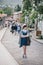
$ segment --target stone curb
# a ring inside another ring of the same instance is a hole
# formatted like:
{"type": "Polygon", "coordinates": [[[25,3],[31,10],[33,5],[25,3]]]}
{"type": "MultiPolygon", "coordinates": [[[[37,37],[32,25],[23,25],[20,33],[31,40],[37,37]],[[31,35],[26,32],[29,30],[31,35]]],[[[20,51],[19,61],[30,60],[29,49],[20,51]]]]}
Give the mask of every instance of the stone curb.
{"type": "Polygon", "coordinates": [[[32,39],[41,44],[43,44],[43,41],[42,43],[39,39],[38,41],[35,37],[32,37],[32,39]]]}
{"type": "Polygon", "coordinates": [[[30,35],[32,35],[32,39],[37,42],[41,44],[43,44],[43,41],[39,40],[41,39],[35,39],[38,37],[35,36],[36,34],[34,30],[33,33],[32,31],[30,35]]]}

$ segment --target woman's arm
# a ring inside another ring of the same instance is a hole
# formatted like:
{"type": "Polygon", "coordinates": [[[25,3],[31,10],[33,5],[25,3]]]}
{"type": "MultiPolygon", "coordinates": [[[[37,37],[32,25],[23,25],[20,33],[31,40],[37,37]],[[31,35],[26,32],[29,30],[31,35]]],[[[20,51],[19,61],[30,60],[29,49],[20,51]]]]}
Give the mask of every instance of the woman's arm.
{"type": "Polygon", "coordinates": [[[26,37],[29,37],[30,33],[27,29],[27,35],[23,35],[23,31],[20,32],[20,37],[24,37],[22,38],[26,37]]]}
{"type": "Polygon", "coordinates": [[[19,36],[24,38],[25,37],[29,37],[28,33],[27,35],[20,34],[22,35],[19,36]]]}
{"type": "Polygon", "coordinates": [[[28,35],[19,35],[24,38],[24,37],[28,37],[28,35]]]}

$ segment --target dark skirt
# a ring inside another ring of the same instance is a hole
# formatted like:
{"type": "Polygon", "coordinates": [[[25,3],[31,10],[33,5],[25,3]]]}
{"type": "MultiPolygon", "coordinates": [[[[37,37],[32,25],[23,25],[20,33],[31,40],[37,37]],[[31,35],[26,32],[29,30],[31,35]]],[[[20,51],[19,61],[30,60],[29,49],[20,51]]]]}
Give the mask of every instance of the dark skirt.
{"type": "Polygon", "coordinates": [[[27,42],[27,38],[20,38],[20,47],[24,46],[28,46],[27,42]]]}

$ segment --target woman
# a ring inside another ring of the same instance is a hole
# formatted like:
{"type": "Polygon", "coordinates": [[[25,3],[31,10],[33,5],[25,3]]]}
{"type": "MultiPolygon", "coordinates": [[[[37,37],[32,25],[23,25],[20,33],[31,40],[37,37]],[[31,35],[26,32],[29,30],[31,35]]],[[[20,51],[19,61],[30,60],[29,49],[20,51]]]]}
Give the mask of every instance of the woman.
{"type": "Polygon", "coordinates": [[[28,57],[26,55],[26,46],[28,46],[27,41],[27,37],[29,37],[29,32],[27,28],[27,25],[25,24],[24,23],[23,28],[21,31],[20,36],[21,39],[19,40],[21,40],[20,47],[23,47],[23,58],[24,58],[28,57]]]}

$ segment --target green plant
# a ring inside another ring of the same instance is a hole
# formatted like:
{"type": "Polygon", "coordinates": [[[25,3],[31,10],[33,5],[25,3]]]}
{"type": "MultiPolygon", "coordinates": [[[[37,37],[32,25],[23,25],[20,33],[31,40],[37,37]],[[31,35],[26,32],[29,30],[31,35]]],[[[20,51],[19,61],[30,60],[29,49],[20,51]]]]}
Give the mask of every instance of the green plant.
{"type": "Polygon", "coordinates": [[[19,22],[24,23],[25,22],[25,18],[23,17],[21,17],[21,21],[19,22]]]}
{"type": "Polygon", "coordinates": [[[37,18],[37,16],[38,12],[34,10],[35,11],[31,11],[31,13],[29,17],[31,18],[29,19],[33,19],[32,20],[36,18],[37,18]]]}
{"type": "Polygon", "coordinates": [[[43,35],[41,35],[40,34],[39,39],[43,39],[43,35]]]}
{"type": "Polygon", "coordinates": [[[18,5],[17,4],[14,10],[18,12],[19,11],[21,11],[21,7],[18,5]]]}
{"type": "Polygon", "coordinates": [[[27,15],[27,11],[23,11],[22,14],[21,19],[21,23],[24,23],[25,21],[25,15],[27,15]]]}
{"type": "Polygon", "coordinates": [[[0,14],[3,14],[4,12],[1,8],[0,10],[0,14]]]}
{"type": "Polygon", "coordinates": [[[23,10],[27,10],[28,11],[31,6],[31,4],[30,0],[23,0],[23,10]]]}
{"type": "Polygon", "coordinates": [[[3,9],[4,13],[8,15],[8,16],[11,15],[12,15],[12,8],[11,8],[7,6],[7,7],[3,9]]]}
{"type": "Polygon", "coordinates": [[[38,12],[41,14],[43,14],[43,5],[39,5],[38,8],[38,12]]]}

